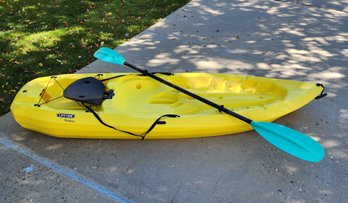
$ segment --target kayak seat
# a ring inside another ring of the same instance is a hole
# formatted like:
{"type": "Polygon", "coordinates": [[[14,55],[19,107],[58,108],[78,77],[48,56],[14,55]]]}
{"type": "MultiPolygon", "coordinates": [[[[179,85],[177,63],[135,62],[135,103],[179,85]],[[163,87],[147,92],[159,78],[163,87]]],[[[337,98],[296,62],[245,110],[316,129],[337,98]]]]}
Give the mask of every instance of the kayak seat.
{"type": "MultiPolygon", "coordinates": [[[[63,95],[66,98],[73,100],[87,103],[91,104],[100,105],[105,97],[105,85],[99,80],[93,77],[87,77],[75,81],[72,83],[64,90],[63,95]]],[[[110,96],[113,96],[113,92],[112,95],[110,96]]]]}

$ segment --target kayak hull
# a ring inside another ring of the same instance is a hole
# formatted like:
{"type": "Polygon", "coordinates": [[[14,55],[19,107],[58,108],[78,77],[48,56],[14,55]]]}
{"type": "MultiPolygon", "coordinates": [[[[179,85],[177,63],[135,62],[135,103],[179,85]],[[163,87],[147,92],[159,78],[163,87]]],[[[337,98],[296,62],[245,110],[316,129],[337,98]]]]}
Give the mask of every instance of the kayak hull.
{"type": "MultiPolygon", "coordinates": [[[[166,139],[204,137],[223,135],[247,131],[252,129],[250,125],[231,116],[223,113],[178,91],[164,85],[148,77],[131,73],[106,73],[102,74],[70,74],[38,78],[27,83],[18,93],[11,106],[11,110],[15,119],[22,127],[51,136],[69,138],[118,139],[140,139],[140,137],[131,135],[121,131],[125,131],[140,135],[144,134],[154,122],[160,117],[167,114],[173,114],[179,117],[163,117],[150,133],[146,135],[145,139],[166,139]],[[99,105],[89,105],[99,119],[79,102],[64,98],[63,90],[75,81],[87,77],[94,77],[102,81],[107,90],[113,90],[115,94],[112,98],[106,99],[99,105]]],[[[255,121],[272,121],[298,109],[307,104],[320,94],[322,88],[311,83],[288,80],[273,79],[260,77],[225,74],[191,73],[178,73],[174,75],[166,75],[158,74],[158,76],[174,84],[221,105],[255,121]]]]}

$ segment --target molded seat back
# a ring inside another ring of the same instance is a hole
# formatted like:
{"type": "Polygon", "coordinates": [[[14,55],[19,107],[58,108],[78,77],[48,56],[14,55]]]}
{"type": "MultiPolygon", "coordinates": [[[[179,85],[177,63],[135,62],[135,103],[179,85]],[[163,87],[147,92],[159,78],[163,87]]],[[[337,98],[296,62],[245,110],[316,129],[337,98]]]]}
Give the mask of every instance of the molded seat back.
{"type": "Polygon", "coordinates": [[[73,82],[65,89],[63,93],[64,97],[72,100],[93,104],[98,105],[102,103],[105,90],[105,85],[99,80],[93,77],[86,77],[88,78],[83,78],[73,82]]]}

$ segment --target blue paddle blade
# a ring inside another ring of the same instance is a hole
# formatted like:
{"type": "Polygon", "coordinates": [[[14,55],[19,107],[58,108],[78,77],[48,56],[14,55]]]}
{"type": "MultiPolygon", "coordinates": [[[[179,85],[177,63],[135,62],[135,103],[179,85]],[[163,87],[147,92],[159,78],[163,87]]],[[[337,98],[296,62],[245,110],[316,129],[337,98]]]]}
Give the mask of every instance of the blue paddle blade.
{"type": "Polygon", "coordinates": [[[252,121],[251,124],[254,129],[255,130],[270,143],[289,154],[304,160],[312,162],[317,162],[323,159],[325,152],[322,146],[317,142],[311,138],[306,135],[295,130],[275,123],[262,122],[258,122],[252,121]]]}
{"type": "Polygon", "coordinates": [[[125,60],[122,55],[119,54],[119,53],[112,49],[107,47],[102,47],[94,53],[94,57],[95,57],[101,60],[106,62],[115,64],[124,65],[125,61],[125,60]]]}

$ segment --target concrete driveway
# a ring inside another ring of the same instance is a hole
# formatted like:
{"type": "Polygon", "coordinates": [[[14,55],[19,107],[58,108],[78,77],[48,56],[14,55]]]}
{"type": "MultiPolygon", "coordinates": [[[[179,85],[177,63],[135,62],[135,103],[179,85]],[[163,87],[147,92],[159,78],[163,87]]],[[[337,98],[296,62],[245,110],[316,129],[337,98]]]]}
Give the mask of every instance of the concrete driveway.
{"type": "MultiPolygon", "coordinates": [[[[9,113],[0,118],[0,202],[219,202],[346,202],[348,198],[348,101],[348,69],[348,2],[343,0],[323,1],[308,0],[299,2],[236,0],[224,1],[194,0],[116,49],[132,63],[147,68],[152,71],[169,71],[173,72],[192,71],[246,74],[324,83],[327,87],[328,96],[313,102],[301,109],[276,121],[305,133],[317,140],[325,147],[326,153],[325,158],[319,163],[308,163],[290,156],[273,147],[254,132],[210,138],[173,140],[148,140],[144,141],[118,140],[94,140],[58,139],[23,129],[17,125],[9,113]]],[[[126,72],[131,70],[97,61],[79,72],[126,72]]]]}

